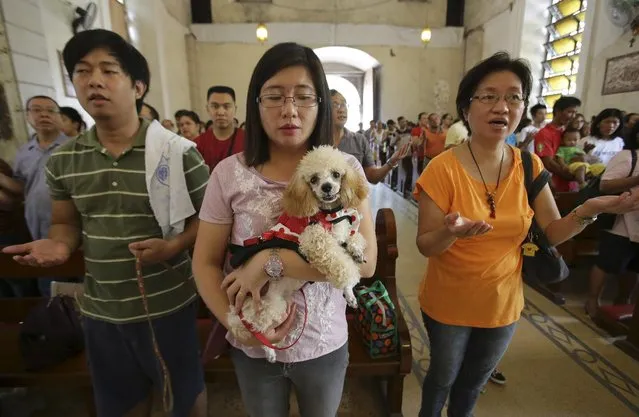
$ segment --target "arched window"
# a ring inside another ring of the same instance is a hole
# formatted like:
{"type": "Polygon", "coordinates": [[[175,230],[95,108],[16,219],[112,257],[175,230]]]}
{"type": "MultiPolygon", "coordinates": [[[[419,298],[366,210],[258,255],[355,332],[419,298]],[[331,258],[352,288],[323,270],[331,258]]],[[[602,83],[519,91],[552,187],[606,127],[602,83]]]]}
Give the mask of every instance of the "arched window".
{"type": "MultiPolygon", "coordinates": [[[[579,69],[579,55],[581,51],[583,34],[585,27],[585,17],[587,5],[587,0],[552,0],[549,9],[549,21],[547,27],[547,38],[545,46],[545,58],[542,63],[543,69],[540,86],[540,100],[550,109],[560,96],[574,94],[576,90],[576,80],[579,69]]],[[[549,112],[550,118],[553,113],[549,112]]]]}

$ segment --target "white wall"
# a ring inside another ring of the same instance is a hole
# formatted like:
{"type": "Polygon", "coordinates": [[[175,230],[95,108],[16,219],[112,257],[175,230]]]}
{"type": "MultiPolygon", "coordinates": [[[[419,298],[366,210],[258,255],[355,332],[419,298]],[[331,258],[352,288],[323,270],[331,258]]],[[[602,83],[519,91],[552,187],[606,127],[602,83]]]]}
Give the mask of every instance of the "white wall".
{"type": "MultiPolygon", "coordinates": [[[[397,46],[393,47],[394,57],[390,55],[390,47],[382,46],[358,46],[357,48],[373,56],[382,66],[381,116],[383,120],[404,115],[412,121],[420,111],[454,111],[454,102],[462,68],[463,52],[461,47],[452,48],[432,48],[397,46]],[[448,92],[448,101],[436,100],[436,93],[443,89],[448,92]]],[[[202,116],[206,115],[206,92],[209,87],[216,84],[228,85],[236,90],[238,109],[237,118],[241,121],[245,120],[246,98],[250,77],[257,62],[270,45],[230,43],[197,42],[197,71],[199,84],[194,91],[200,91],[194,99],[194,110],[202,116]]],[[[364,112],[365,125],[372,117],[372,113],[364,112]]],[[[307,45],[311,47],[319,47],[328,45],[307,45]]]]}
{"type": "Polygon", "coordinates": [[[607,2],[600,0],[589,0],[589,8],[587,12],[587,24],[585,32],[581,63],[588,62],[586,68],[580,69],[580,77],[583,73],[583,81],[578,84],[577,95],[581,97],[583,102],[582,112],[588,117],[596,114],[605,108],[614,107],[631,112],[639,112],[639,91],[605,96],[601,95],[607,59],[631,53],[637,51],[637,47],[629,48],[630,35],[612,24],[606,14],[607,2]]]}
{"type": "Polygon", "coordinates": [[[151,83],[149,93],[145,100],[157,109],[160,114],[161,118],[172,118],[175,111],[181,108],[190,108],[191,104],[188,74],[188,67],[186,43],[187,28],[169,13],[162,2],[143,0],[130,0],[126,2],[129,21],[131,42],[138,48],[148,61],[151,73],[151,83]]]}
{"type": "MultiPolygon", "coordinates": [[[[94,121],[83,109],[77,99],[66,95],[63,83],[63,69],[58,56],[58,51],[62,52],[66,43],[73,35],[71,23],[75,15],[75,6],[86,7],[86,0],[72,0],[73,8],[64,0],[40,0],[40,12],[45,42],[38,46],[46,50],[46,57],[49,63],[49,75],[52,79],[55,92],[53,96],[61,106],[69,106],[78,110],[89,127],[93,125],[94,121]]],[[[108,14],[107,2],[102,2],[98,8],[98,15],[92,28],[111,28],[110,21],[108,14]]]]}

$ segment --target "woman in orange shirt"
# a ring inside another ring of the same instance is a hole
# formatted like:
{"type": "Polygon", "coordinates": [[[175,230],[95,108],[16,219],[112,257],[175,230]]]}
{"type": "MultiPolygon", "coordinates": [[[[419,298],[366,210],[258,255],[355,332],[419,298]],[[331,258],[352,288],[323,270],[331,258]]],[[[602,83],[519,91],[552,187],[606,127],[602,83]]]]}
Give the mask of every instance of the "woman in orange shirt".
{"type": "MultiPolygon", "coordinates": [[[[511,339],[524,304],[521,247],[534,215],[552,244],[556,245],[574,236],[595,220],[598,213],[606,212],[619,213],[639,209],[639,195],[605,196],[589,200],[562,219],[547,184],[530,208],[527,201],[520,150],[506,144],[505,140],[516,128],[528,103],[532,81],[530,70],[524,61],[511,59],[507,53],[498,53],[477,65],[466,74],[460,84],[456,101],[458,112],[471,134],[467,143],[449,150],[432,160],[417,182],[415,195],[419,202],[417,247],[429,260],[426,275],[420,287],[419,301],[430,342],[430,366],[424,381],[420,417],[439,417],[450,392],[448,417],[467,417],[471,415],[481,389],[505,351],[511,339]]],[[[537,156],[532,155],[535,177],[543,171],[543,165],[537,156]]]]}

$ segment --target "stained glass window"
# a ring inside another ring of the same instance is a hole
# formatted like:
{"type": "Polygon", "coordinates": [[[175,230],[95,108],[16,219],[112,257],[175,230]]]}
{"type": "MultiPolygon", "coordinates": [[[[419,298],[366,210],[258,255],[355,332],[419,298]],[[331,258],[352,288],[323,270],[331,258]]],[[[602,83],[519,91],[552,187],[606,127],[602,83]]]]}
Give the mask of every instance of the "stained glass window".
{"type": "Polygon", "coordinates": [[[547,38],[544,46],[545,56],[542,63],[543,70],[540,89],[540,99],[550,110],[556,100],[563,95],[570,95],[576,92],[576,80],[579,67],[579,55],[581,51],[583,33],[585,26],[585,13],[587,6],[587,0],[552,0],[549,9],[549,21],[547,27],[547,38]]]}

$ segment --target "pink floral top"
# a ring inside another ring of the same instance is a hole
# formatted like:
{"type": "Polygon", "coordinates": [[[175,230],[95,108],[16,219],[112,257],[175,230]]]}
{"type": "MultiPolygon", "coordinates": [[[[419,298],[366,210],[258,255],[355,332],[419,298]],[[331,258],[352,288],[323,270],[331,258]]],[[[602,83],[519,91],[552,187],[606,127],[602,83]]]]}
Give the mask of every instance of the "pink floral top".
{"type": "MultiPolygon", "coordinates": [[[[231,239],[232,244],[242,245],[244,240],[261,234],[274,225],[282,211],[280,203],[283,191],[288,183],[272,181],[264,177],[253,168],[246,167],[243,154],[236,154],[222,161],[216,166],[211,175],[199,216],[202,221],[218,224],[232,224],[231,239]]],[[[277,361],[287,363],[303,361],[317,358],[332,352],[345,344],[349,338],[345,313],[346,304],[341,291],[334,288],[329,283],[317,282],[303,287],[308,311],[306,327],[298,343],[289,349],[281,351],[276,351],[277,361]]],[[[281,344],[287,346],[296,339],[302,329],[304,310],[304,300],[300,292],[294,294],[293,300],[297,305],[297,319],[290,333],[281,344]]],[[[263,358],[264,354],[261,348],[241,346],[229,333],[227,337],[231,344],[253,358],[263,358]]],[[[362,167],[353,156],[345,154],[349,163],[364,175],[362,167]]],[[[226,275],[232,270],[227,259],[224,270],[226,275]]]]}

